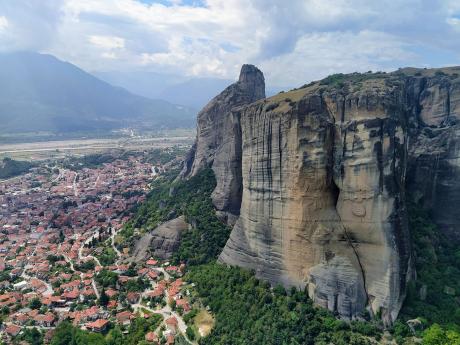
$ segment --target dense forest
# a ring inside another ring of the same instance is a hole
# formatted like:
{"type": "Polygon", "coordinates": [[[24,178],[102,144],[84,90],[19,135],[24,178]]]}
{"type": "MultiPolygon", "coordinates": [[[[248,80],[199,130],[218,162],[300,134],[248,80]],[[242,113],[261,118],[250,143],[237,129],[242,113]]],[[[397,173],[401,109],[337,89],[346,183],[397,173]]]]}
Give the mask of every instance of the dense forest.
{"type": "Polygon", "coordinates": [[[250,272],[237,268],[230,268],[214,263],[194,267],[186,278],[195,283],[204,305],[209,306],[216,319],[215,328],[211,334],[199,342],[204,345],[289,344],[346,345],[350,344],[361,345],[371,344],[369,337],[381,338],[381,331],[371,322],[356,322],[348,323],[337,319],[326,310],[314,307],[306,292],[292,289],[287,294],[283,287],[279,286],[272,289],[268,283],[260,281],[250,272]]]}

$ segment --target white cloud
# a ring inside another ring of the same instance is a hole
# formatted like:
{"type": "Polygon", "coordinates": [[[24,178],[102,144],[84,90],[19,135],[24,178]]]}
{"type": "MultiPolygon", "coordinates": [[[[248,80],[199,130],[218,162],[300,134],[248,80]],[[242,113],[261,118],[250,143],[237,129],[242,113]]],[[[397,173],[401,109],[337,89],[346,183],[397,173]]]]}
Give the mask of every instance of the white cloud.
{"type": "Polygon", "coordinates": [[[8,18],[9,26],[7,40],[3,34],[0,49],[26,48],[48,52],[91,71],[140,69],[185,75],[213,76],[235,78],[242,63],[254,63],[262,67],[270,82],[283,85],[299,84],[330,73],[358,70],[379,69],[386,70],[409,64],[434,65],[441,63],[436,57],[448,52],[453,62],[460,51],[458,36],[459,0],[383,0],[379,1],[357,0],[201,0],[201,5],[190,5],[190,1],[172,0],[147,4],[137,0],[41,0],[46,6],[35,6],[36,0],[22,0],[18,2],[0,2],[0,13],[8,18]],[[426,51],[439,53],[429,55],[426,51]]]}
{"type": "Polygon", "coordinates": [[[9,22],[5,16],[0,16],[0,32],[1,32],[8,28],[9,24],[9,22]]]}
{"type": "Polygon", "coordinates": [[[455,30],[460,31],[460,18],[452,17],[448,18],[447,17],[446,22],[455,30]]]}
{"type": "Polygon", "coordinates": [[[272,84],[285,85],[300,85],[307,81],[320,79],[336,72],[348,73],[356,71],[364,72],[370,70],[394,70],[405,62],[416,59],[414,54],[407,51],[406,44],[394,36],[380,32],[364,30],[357,33],[347,32],[312,33],[303,35],[298,41],[292,53],[283,55],[263,62],[261,66],[263,70],[267,70],[267,81],[272,84]]]}
{"type": "Polygon", "coordinates": [[[90,43],[94,45],[103,49],[109,49],[107,50],[117,49],[121,49],[125,47],[125,41],[123,38],[114,36],[105,36],[93,35],[88,37],[88,39],[90,43]]]}

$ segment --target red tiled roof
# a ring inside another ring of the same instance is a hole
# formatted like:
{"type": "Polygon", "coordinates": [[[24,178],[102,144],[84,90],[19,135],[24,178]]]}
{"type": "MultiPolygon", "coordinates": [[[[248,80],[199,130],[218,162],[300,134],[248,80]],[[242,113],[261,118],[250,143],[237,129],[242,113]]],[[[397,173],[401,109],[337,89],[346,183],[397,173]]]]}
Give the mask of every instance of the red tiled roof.
{"type": "Polygon", "coordinates": [[[178,321],[175,317],[171,317],[169,318],[165,321],[166,323],[166,324],[176,327],[178,325],[178,321]]]}
{"type": "Polygon", "coordinates": [[[12,325],[7,326],[5,330],[6,333],[12,336],[16,336],[21,331],[21,327],[20,327],[16,325],[12,324],[12,325]]]}
{"type": "Polygon", "coordinates": [[[104,327],[108,324],[109,321],[104,319],[99,319],[91,323],[89,323],[88,322],[87,327],[92,328],[96,328],[100,329],[104,327]]]}

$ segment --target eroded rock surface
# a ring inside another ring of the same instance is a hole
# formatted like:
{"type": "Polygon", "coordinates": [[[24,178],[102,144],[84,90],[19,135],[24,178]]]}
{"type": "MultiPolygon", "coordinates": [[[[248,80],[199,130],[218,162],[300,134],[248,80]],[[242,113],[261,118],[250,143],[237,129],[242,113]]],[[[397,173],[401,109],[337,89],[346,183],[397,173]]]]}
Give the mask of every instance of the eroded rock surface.
{"type": "MultiPolygon", "coordinates": [[[[219,259],[223,263],[254,269],[259,277],[288,286],[306,287],[311,298],[318,304],[349,318],[357,317],[367,309],[372,313],[381,315],[385,323],[390,324],[395,320],[405,297],[406,285],[413,275],[406,207],[408,199],[415,199],[432,208],[435,219],[452,238],[459,237],[460,215],[454,209],[460,200],[459,134],[460,106],[460,67],[440,70],[406,69],[391,73],[340,75],[285,93],[228,111],[222,103],[208,116],[210,109],[202,111],[193,164],[188,164],[191,174],[207,164],[212,164],[218,181],[213,196],[218,212],[230,209],[236,220],[232,233],[219,259]]],[[[224,96],[219,102],[229,102],[224,96]]]]}
{"type": "Polygon", "coordinates": [[[177,248],[179,247],[182,233],[189,228],[189,224],[185,220],[184,215],[168,221],[160,225],[150,232],[145,234],[142,238],[137,241],[133,254],[133,261],[139,262],[144,260],[151,256],[162,259],[169,259],[177,248]]]}
{"type": "Polygon", "coordinates": [[[231,85],[207,104],[203,110],[198,114],[197,125],[197,138],[196,143],[186,160],[181,175],[185,177],[192,176],[205,167],[211,166],[216,176],[217,186],[212,195],[213,203],[222,218],[232,223],[239,214],[241,199],[241,130],[239,109],[243,106],[265,97],[265,84],[262,72],[253,65],[243,65],[238,82],[231,85]]]}

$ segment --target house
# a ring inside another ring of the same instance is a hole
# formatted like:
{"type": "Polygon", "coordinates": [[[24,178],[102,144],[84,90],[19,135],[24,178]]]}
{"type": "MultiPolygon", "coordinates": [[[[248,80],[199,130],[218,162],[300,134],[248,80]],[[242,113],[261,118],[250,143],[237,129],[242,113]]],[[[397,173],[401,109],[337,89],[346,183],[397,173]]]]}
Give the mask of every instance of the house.
{"type": "Polygon", "coordinates": [[[19,313],[14,315],[15,322],[20,325],[25,325],[28,320],[31,319],[25,314],[19,313]]]}
{"type": "Polygon", "coordinates": [[[113,289],[107,289],[105,292],[106,294],[109,298],[110,299],[114,298],[117,294],[118,296],[118,291],[117,291],[113,289]]]}
{"type": "Polygon", "coordinates": [[[124,326],[130,325],[133,315],[131,312],[127,311],[122,311],[116,315],[117,322],[122,325],[126,325],[124,326]]]}
{"type": "Polygon", "coordinates": [[[18,290],[22,290],[27,288],[28,286],[28,282],[26,281],[21,281],[21,282],[13,284],[14,289],[18,290]]]}
{"type": "Polygon", "coordinates": [[[151,298],[158,298],[162,297],[164,293],[164,289],[161,288],[161,287],[157,287],[152,291],[147,293],[147,296],[151,298]]]}
{"type": "Polygon", "coordinates": [[[167,268],[166,266],[166,271],[170,273],[178,273],[180,272],[180,268],[177,266],[168,266],[167,268]]]}
{"type": "Polygon", "coordinates": [[[168,294],[170,298],[178,299],[182,297],[181,296],[179,288],[175,286],[171,286],[168,291],[168,294]]]}
{"type": "Polygon", "coordinates": [[[139,293],[131,292],[130,291],[127,295],[127,299],[130,304],[135,304],[139,301],[140,295],[139,293]]]}
{"type": "Polygon", "coordinates": [[[62,307],[65,305],[66,301],[66,300],[58,296],[48,296],[50,297],[45,297],[41,299],[42,304],[49,306],[56,307],[62,307]]]}
{"type": "Polygon", "coordinates": [[[147,268],[142,268],[138,270],[137,271],[138,276],[145,276],[149,271],[149,269],[147,268]]]}
{"type": "Polygon", "coordinates": [[[87,324],[85,326],[94,332],[98,332],[99,333],[103,332],[107,329],[109,322],[108,320],[103,319],[99,319],[95,321],[87,324]]]}
{"type": "Polygon", "coordinates": [[[51,313],[49,312],[45,314],[40,314],[34,317],[35,322],[40,326],[45,327],[52,327],[55,323],[56,319],[54,315],[51,313]]]}
{"type": "Polygon", "coordinates": [[[66,293],[62,294],[62,298],[66,299],[68,301],[72,301],[78,299],[80,295],[80,293],[77,289],[75,290],[71,290],[73,291],[65,292],[66,293]]]}
{"type": "Polygon", "coordinates": [[[5,332],[10,336],[14,337],[18,335],[21,332],[22,328],[16,325],[12,324],[13,325],[9,325],[5,328],[5,332]]]}
{"type": "Polygon", "coordinates": [[[176,305],[177,307],[181,307],[184,312],[186,313],[190,311],[192,309],[187,301],[188,300],[183,299],[180,299],[176,300],[176,305]]]}
{"type": "Polygon", "coordinates": [[[146,265],[151,266],[156,266],[158,265],[158,261],[153,259],[149,259],[146,263],[146,265]]]}
{"type": "Polygon", "coordinates": [[[85,310],[80,313],[82,313],[82,317],[89,321],[92,321],[97,320],[100,314],[99,308],[96,306],[92,306],[92,307],[85,310]]]}
{"type": "Polygon", "coordinates": [[[148,278],[152,280],[156,280],[159,276],[159,274],[155,271],[149,271],[147,274],[148,278]]]}
{"type": "Polygon", "coordinates": [[[167,337],[166,345],[173,345],[175,341],[175,338],[173,334],[169,334],[167,337]]]}
{"type": "Polygon", "coordinates": [[[117,301],[113,300],[110,300],[108,303],[107,308],[109,309],[113,309],[117,308],[118,304],[117,301]]]}
{"type": "Polygon", "coordinates": [[[156,333],[152,332],[148,332],[145,336],[145,340],[150,343],[157,344],[159,343],[159,339],[156,333]]]}
{"type": "Polygon", "coordinates": [[[173,316],[169,318],[165,321],[167,327],[171,332],[175,333],[177,330],[178,324],[178,320],[173,316]]]}

